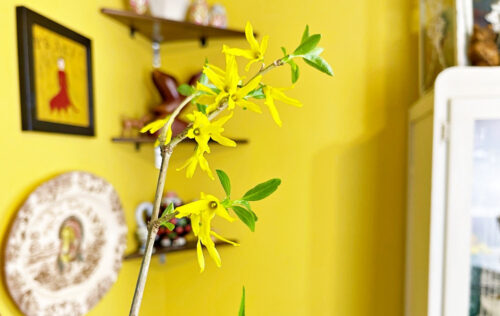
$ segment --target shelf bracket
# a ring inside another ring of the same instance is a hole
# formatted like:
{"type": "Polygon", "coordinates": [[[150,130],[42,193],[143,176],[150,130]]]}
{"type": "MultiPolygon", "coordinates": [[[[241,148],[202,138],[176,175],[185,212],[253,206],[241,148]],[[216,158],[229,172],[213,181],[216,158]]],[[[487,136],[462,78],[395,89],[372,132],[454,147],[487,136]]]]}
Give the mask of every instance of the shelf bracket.
{"type": "Polygon", "coordinates": [[[160,44],[156,41],[152,43],[153,57],[153,62],[152,64],[154,69],[162,67],[161,66],[161,62],[160,49],[160,44]]]}
{"type": "Polygon", "coordinates": [[[200,37],[200,43],[201,47],[206,47],[207,45],[207,38],[205,37],[200,37]]]}
{"type": "Polygon", "coordinates": [[[135,37],[136,30],[135,27],[131,26],[130,29],[130,37],[133,38],[135,37]]]}

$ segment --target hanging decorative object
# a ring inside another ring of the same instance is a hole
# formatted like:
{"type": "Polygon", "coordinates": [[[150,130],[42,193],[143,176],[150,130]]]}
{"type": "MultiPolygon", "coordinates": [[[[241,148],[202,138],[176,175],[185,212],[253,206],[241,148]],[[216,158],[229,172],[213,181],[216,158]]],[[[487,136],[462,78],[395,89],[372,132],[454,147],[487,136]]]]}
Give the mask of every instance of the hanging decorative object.
{"type": "Polygon", "coordinates": [[[122,258],[126,246],[127,228],[119,196],[110,184],[101,178],[87,172],[69,172],[45,182],[32,192],[20,209],[10,230],[5,249],[4,272],[6,284],[12,298],[25,315],[83,315],[99,302],[115,282],[121,266],[122,258]]]}
{"type": "Polygon", "coordinates": [[[210,12],[210,25],[216,27],[223,28],[227,28],[228,22],[226,9],[223,5],[219,4],[214,4],[211,9],[210,12]]]}
{"type": "Polygon", "coordinates": [[[209,8],[208,4],[206,0],[194,0],[191,5],[188,12],[187,19],[190,22],[196,24],[204,25],[208,25],[209,21],[209,8]]]}

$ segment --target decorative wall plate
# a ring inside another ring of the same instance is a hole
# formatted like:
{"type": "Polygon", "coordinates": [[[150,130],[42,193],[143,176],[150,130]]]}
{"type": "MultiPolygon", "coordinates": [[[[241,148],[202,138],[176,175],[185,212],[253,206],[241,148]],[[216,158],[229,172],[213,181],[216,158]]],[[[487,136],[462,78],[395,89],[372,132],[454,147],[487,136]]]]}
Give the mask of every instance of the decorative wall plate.
{"type": "Polygon", "coordinates": [[[110,288],[117,278],[126,244],[127,228],[119,196],[108,182],[92,174],[84,172],[68,172],[46,182],[33,191],[19,211],[11,228],[6,245],[4,270],[6,283],[11,296],[22,312],[28,315],[82,315],[91,309],[104,295],[110,288]]]}

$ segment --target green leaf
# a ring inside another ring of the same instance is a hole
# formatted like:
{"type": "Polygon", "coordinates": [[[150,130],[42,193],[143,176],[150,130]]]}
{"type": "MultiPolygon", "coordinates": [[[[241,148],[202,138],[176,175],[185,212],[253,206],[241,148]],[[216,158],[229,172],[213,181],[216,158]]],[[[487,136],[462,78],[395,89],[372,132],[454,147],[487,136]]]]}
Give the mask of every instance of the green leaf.
{"type": "Polygon", "coordinates": [[[265,95],[263,91],[263,86],[260,87],[250,92],[245,98],[246,99],[252,97],[250,98],[260,99],[264,99],[265,97],[265,95]]]}
{"type": "Polygon", "coordinates": [[[161,212],[161,217],[163,217],[169,214],[173,213],[174,207],[174,203],[170,203],[163,212],[162,214],[161,212]]]}
{"type": "Polygon", "coordinates": [[[308,56],[304,56],[304,61],[311,66],[328,75],[332,76],[334,75],[331,67],[322,57],[313,55],[306,55],[308,56]]]}
{"type": "Polygon", "coordinates": [[[227,196],[221,203],[222,206],[227,209],[230,208],[233,203],[227,196]]]}
{"type": "Polygon", "coordinates": [[[302,43],[297,48],[293,53],[293,55],[298,55],[300,56],[305,55],[311,52],[318,44],[321,38],[321,34],[316,34],[309,37],[302,43]]]}
{"type": "Polygon", "coordinates": [[[195,91],[195,89],[191,86],[187,84],[181,84],[177,89],[180,94],[184,96],[188,96],[192,95],[195,91]]]}
{"type": "Polygon", "coordinates": [[[323,49],[325,48],[317,47],[310,52],[303,57],[310,56],[318,56],[325,50],[323,49]]]}
{"type": "Polygon", "coordinates": [[[256,201],[261,200],[272,194],[273,192],[277,190],[278,186],[282,183],[280,179],[272,179],[270,180],[265,182],[257,185],[246,193],[245,194],[242,199],[248,201],[256,201]]]}
{"type": "Polygon", "coordinates": [[[243,287],[242,297],[241,300],[239,312],[238,316],[245,316],[245,287],[243,287]]]}
{"type": "Polygon", "coordinates": [[[302,36],[301,43],[304,43],[309,37],[309,27],[307,24],[306,27],[302,36]]]}
{"type": "Polygon", "coordinates": [[[209,82],[208,78],[205,73],[202,73],[200,77],[199,82],[204,85],[207,85],[209,82]]]}
{"type": "Polygon", "coordinates": [[[168,230],[173,231],[175,229],[175,225],[173,223],[169,222],[166,222],[162,223],[162,226],[165,226],[168,230]]]}
{"type": "Polygon", "coordinates": [[[173,212],[175,204],[174,206],[174,203],[170,203],[170,205],[169,203],[166,209],[166,214],[171,214],[173,212]]]}
{"type": "Polygon", "coordinates": [[[283,51],[284,57],[280,60],[284,63],[289,63],[293,57],[287,54],[286,48],[285,47],[281,47],[282,53],[283,51]]]}
{"type": "Polygon", "coordinates": [[[246,208],[253,216],[256,223],[258,220],[258,218],[254,211],[252,210],[249,202],[245,200],[236,200],[232,202],[232,205],[238,204],[246,208]]]}
{"type": "Polygon", "coordinates": [[[216,170],[218,177],[225,192],[227,197],[229,197],[231,193],[231,187],[230,180],[228,176],[224,171],[220,170],[216,170]]]}
{"type": "Polygon", "coordinates": [[[231,208],[241,221],[247,225],[252,232],[256,231],[255,230],[255,219],[251,212],[242,207],[233,205],[231,208]]]}
{"type": "Polygon", "coordinates": [[[207,105],[204,105],[197,103],[196,104],[198,111],[206,115],[207,113],[206,114],[207,105]]]}
{"type": "Polygon", "coordinates": [[[291,67],[291,74],[292,82],[293,84],[297,82],[299,78],[300,73],[298,65],[292,60],[290,60],[289,63],[291,67]]]}

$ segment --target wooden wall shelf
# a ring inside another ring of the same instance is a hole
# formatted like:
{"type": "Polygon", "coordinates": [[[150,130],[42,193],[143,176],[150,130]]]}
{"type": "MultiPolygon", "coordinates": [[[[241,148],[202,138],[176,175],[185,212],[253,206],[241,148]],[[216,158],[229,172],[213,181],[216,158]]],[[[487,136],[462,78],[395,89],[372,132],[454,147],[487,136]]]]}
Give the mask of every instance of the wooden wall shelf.
{"type": "MultiPolygon", "coordinates": [[[[197,243],[197,241],[188,241],[185,245],[180,247],[176,247],[172,246],[167,248],[157,249],[155,253],[153,253],[153,256],[164,255],[168,253],[184,251],[192,250],[196,249],[197,243]]],[[[143,255],[138,251],[131,253],[124,256],[124,260],[130,260],[140,258],[142,258],[143,255]]],[[[224,242],[216,241],[215,244],[217,247],[232,246],[232,245],[224,242]]],[[[237,242],[236,240],[232,240],[233,242],[237,242]]]]}
{"type": "Polygon", "coordinates": [[[106,15],[129,27],[132,36],[137,32],[143,35],[153,42],[160,43],[176,41],[195,40],[200,40],[203,46],[208,38],[229,38],[233,37],[242,38],[246,37],[244,31],[231,29],[224,29],[215,27],[199,25],[187,22],[183,22],[154,17],[150,15],[140,15],[130,11],[102,8],[101,12],[106,15]]]}
{"type": "MultiPolygon", "coordinates": [[[[154,144],[156,140],[154,137],[114,137],[116,138],[112,138],[112,142],[119,143],[128,143],[135,144],[136,150],[140,150],[140,146],[144,144],[154,144]]],[[[179,144],[196,144],[195,140],[187,138],[179,144]]],[[[245,139],[232,139],[238,144],[247,144],[249,140],[245,139]]],[[[211,140],[210,142],[214,144],[219,144],[211,140]]]]}

